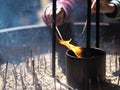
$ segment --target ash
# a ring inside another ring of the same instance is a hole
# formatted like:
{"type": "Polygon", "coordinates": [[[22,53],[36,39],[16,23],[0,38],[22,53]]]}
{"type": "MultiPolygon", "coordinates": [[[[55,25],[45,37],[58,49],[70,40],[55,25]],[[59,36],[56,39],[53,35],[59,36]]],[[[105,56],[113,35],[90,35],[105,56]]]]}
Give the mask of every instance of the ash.
{"type": "Polygon", "coordinates": [[[46,53],[48,54],[39,55],[31,57],[26,57],[26,59],[25,61],[18,64],[7,62],[6,63],[1,65],[0,70],[0,90],[57,90],[68,90],[66,89],[70,87],[68,85],[67,87],[65,76],[62,72],[61,68],[57,65],[57,61],[56,64],[56,77],[54,78],[52,77],[51,60],[51,55],[50,53],[46,53]]]}
{"type": "MultiPolygon", "coordinates": [[[[51,57],[52,59],[52,54],[50,53],[45,53],[47,54],[35,55],[31,57],[30,56],[26,56],[24,61],[20,62],[19,64],[8,62],[1,64],[0,69],[0,90],[64,90],[73,89],[68,85],[67,85],[66,81],[66,77],[63,72],[61,68],[58,64],[58,58],[56,54],[56,76],[54,79],[52,76],[52,70],[51,65],[52,67],[52,62],[51,57]]],[[[106,78],[107,82],[114,84],[119,86],[120,84],[120,73],[118,72],[120,67],[120,57],[115,55],[107,54],[106,59],[106,78]]]]}

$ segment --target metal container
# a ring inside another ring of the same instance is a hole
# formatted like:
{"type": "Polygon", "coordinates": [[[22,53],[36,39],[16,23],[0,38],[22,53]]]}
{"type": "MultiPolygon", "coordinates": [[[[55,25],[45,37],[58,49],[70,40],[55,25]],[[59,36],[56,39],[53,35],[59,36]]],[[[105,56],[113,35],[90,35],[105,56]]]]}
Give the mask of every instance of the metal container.
{"type": "Polygon", "coordinates": [[[87,48],[82,48],[83,50],[82,56],[81,58],[77,58],[74,53],[70,50],[67,50],[66,53],[66,76],[68,85],[69,85],[74,88],[79,89],[85,89],[86,79],[86,77],[87,79],[86,74],[88,74],[88,72],[85,71],[89,68],[89,79],[91,85],[95,85],[99,83],[101,83],[105,81],[105,70],[106,56],[106,52],[102,50],[95,48],[97,49],[93,48],[91,48],[90,47],[89,52],[88,52],[87,48]],[[90,65],[88,65],[89,67],[87,68],[87,64],[88,64],[90,65]],[[86,63],[88,61],[89,59],[89,63],[86,63]]]}

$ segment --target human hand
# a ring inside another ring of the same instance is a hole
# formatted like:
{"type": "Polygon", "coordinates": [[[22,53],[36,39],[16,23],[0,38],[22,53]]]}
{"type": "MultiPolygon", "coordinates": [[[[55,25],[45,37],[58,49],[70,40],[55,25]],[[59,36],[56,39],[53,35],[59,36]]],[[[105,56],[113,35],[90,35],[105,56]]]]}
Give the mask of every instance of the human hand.
{"type": "MultiPolygon", "coordinates": [[[[100,13],[111,13],[115,11],[115,5],[111,3],[106,0],[100,0],[100,13]]],[[[92,0],[91,11],[93,13],[97,12],[96,11],[96,0],[92,0]]]]}
{"type": "MultiPolygon", "coordinates": [[[[58,26],[63,24],[65,17],[65,11],[64,10],[61,6],[57,6],[56,11],[56,25],[58,26]]],[[[51,26],[52,24],[52,6],[48,6],[44,12],[44,13],[48,26],[51,26]]]]}

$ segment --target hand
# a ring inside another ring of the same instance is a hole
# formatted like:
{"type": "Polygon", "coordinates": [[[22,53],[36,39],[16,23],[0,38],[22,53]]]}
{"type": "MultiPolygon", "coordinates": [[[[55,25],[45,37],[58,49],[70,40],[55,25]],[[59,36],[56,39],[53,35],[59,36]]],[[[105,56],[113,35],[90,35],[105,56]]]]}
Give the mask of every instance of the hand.
{"type": "MultiPolygon", "coordinates": [[[[60,6],[57,6],[56,11],[56,25],[58,26],[63,24],[65,17],[65,13],[64,9],[60,6]]],[[[52,6],[50,6],[46,8],[45,12],[45,16],[49,26],[53,25],[52,24],[52,6]]]]}
{"type": "MultiPolygon", "coordinates": [[[[106,0],[100,0],[100,13],[111,13],[115,11],[115,5],[111,3],[106,0]]],[[[96,11],[96,0],[92,0],[92,4],[91,7],[92,13],[95,13],[96,11]]]]}

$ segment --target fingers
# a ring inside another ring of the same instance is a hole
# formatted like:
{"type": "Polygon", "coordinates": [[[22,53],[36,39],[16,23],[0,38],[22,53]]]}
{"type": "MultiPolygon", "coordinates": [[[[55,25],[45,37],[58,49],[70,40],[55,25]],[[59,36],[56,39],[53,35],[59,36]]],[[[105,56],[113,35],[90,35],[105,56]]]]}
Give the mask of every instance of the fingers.
{"type": "Polygon", "coordinates": [[[48,26],[51,26],[52,18],[52,7],[48,7],[47,9],[46,7],[45,14],[45,15],[48,26]]]}
{"type": "Polygon", "coordinates": [[[56,14],[57,18],[56,16],[56,22],[57,26],[62,25],[64,22],[65,17],[65,13],[63,8],[59,8],[58,10],[57,8],[56,14]]]}
{"type": "MultiPolygon", "coordinates": [[[[64,19],[65,17],[65,13],[63,9],[64,8],[58,7],[57,6],[56,15],[56,24],[57,26],[63,24],[64,19]]],[[[48,7],[50,8],[46,8],[45,13],[46,19],[48,23],[48,26],[51,26],[52,22],[52,7],[48,7]]]]}

